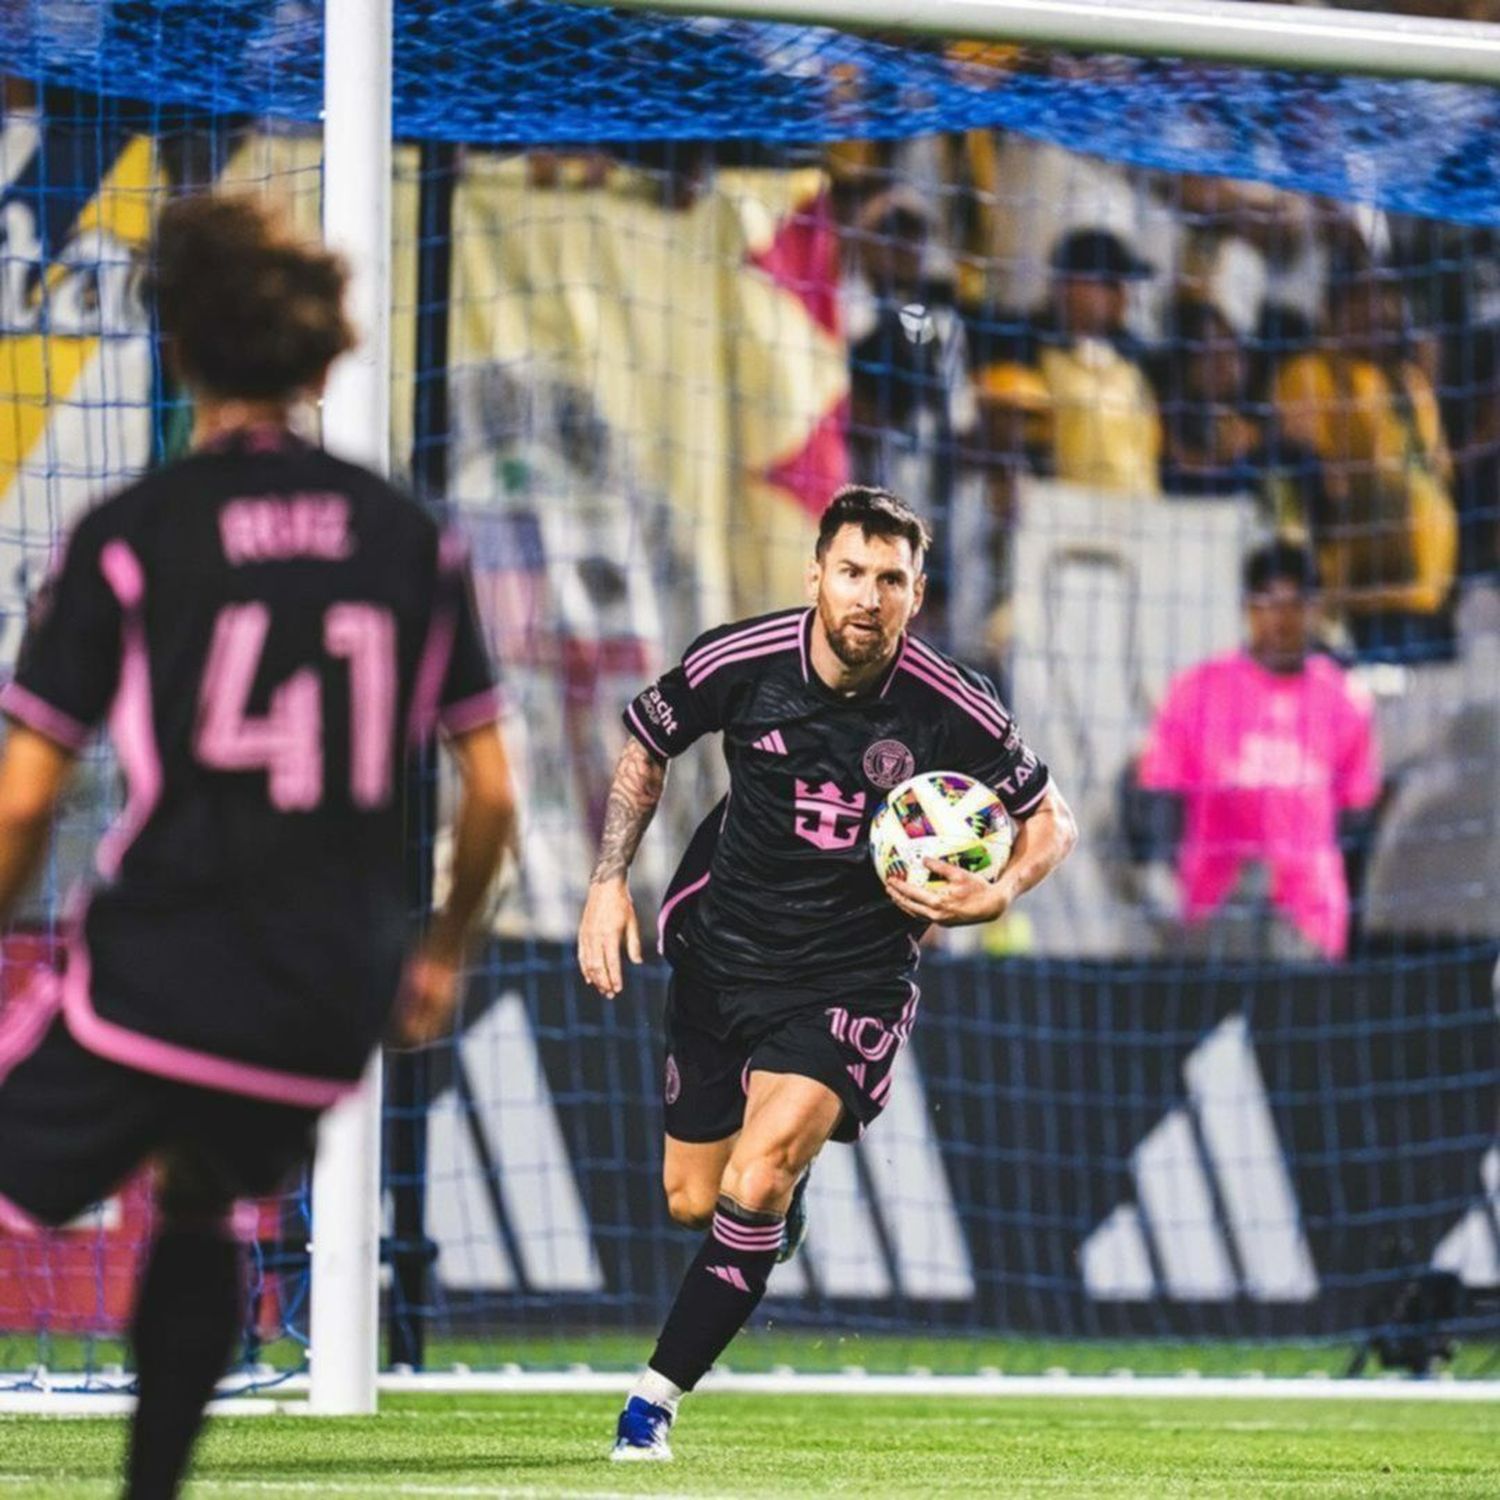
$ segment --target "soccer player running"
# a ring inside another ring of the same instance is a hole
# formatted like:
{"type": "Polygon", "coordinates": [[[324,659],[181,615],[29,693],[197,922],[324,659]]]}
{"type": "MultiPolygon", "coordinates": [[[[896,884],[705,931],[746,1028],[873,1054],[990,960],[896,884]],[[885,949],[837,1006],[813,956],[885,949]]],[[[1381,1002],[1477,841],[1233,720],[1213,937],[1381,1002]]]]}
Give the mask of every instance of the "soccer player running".
{"type": "Polygon", "coordinates": [[[838,492],[823,514],[807,579],[812,605],[710,630],[625,712],[630,736],[617,766],[578,942],[583,976],[608,998],[622,990],[621,947],[638,964],[643,953],[626,874],[664,789],[667,763],[707,732],[722,732],[731,790],[695,833],[661,908],[660,944],[673,969],[666,1015],[664,1188],[676,1221],[708,1231],[618,1424],[615,1459],[670,1459],[668,1435],[681,1395],[693,1389],[758,1306],[774,1263],[795,1249],[804,1227],[799,1187],[826,1141],[855,1141],[887,1103],[895,1058],[916,1020],[918,939],[927,926],[991,922],[1059,865],[1077,839],[1072,814],[987,680],[907,633],[923,599],[927,528],[906,503],[886,491],[852,485],[838,492]],[[962,771],[994,789],[1019,825],[1011,862],[993,885],[952,865],[932,864],[946,881],[922,889],[895,878],[883,889],[868,854],[867,825],[886,792],[917,771],[962,771]]]}
{"type": "Polygon", "coordinates": [[[296,405],[321,391],[330,363],[353,343],[343,309],[346,272],[338,258],[293,236],[274,212],[248,199],[200,197],[169,205],[160,218],[152,271],[166,358],[195,396],[194,451],[88,512],[35,606],[15,677],[0,697],[12,725],[0,759],[0,916],[7,913],[47,847],[50,815],[94,729],[106,716],[129,792],[124,814],[99,844],[94,888],[76,896],[66,923],[66,973],[44,975],[0,1017],[0,1210],[9,1229],[68,1221],[148,1159],[157,1162],[158,1227],[142,1273],[131,1331],[139,1394],[127,1464],[127,1496],[144,1500],[176,1494],[207,1402],[228,1362],[243,1312],[240,1251],[227,1222],[234,1198],[268,1193],[310,1155],[318,1114],[353,1087],[396,1006],[396,1031],[410,1043],[433,1038],[450,1019],[470,928],[513,829],[514,804],[490,666],[477,628],[463,550],[425,512],[374,474],[329,456],[289,430],[296,405]],[[450,892],[410,951],[404,883],[402,769],[409,752],[442,728],[461,775],[450,892]]]}

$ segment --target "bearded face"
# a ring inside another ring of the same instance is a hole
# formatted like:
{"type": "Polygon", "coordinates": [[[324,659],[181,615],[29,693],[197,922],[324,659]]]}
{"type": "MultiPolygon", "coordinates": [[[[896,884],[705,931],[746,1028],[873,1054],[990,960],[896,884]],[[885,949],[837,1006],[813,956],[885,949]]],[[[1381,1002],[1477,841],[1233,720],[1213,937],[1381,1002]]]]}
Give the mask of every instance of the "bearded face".
{"type": "Polygon", "coordinates": [[[821,630],[833,654],[844,667],[856,673],[892,659],[903,633],[920,604],[923,582],[919,563],[906,539],[864,534],[857,525],[846,526],[832,539],[816,571],[815,605],[821,630]]]}

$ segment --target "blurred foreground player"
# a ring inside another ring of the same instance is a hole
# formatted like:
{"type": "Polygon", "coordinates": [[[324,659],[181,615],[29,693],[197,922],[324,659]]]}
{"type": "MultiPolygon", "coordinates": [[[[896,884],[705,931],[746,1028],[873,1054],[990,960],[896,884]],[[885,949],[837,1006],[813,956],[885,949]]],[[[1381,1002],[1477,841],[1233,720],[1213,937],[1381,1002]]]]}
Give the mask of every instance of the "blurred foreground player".
{"type": "Polygon", "coordinates": [[[946,926],[992,921],[1060,864],[1077,838],[1073,817],[988,681],[906,633],[923,597],[927,528],[903,501],[883,490],[848,486],[825,509],[807,579],[812,605],[714,629],[696,640],[679,665],[633,701],[578,941],[581,972],[606,997],[621,991],[621,945],[639,963],[642,949],[626,874],[663,791],[667,762],[708,732],[722,732],[731,790],[694,835],[661,909],[662,949],[674,968],[667,1009],[665,1192],[674,1219],[709,1232],[680,1289],[647,1368],[621,1414],[613,1458],[670,1459],[668,1435],[680,1397],[705,1374],[758,1306],[774,1263],[797,1245],[804,1174],[827,1140],[854,1141],[887,1104],[896,1055],[915,1024],[917,940],[931,922],[946,926]],[[895,878],[883,889],[868,854],[868,824],[885,793],[915,771],[958,770],[992,787],[1019,824],[1012,860],[995,884],[931,860],[946,882],[918,888],[895,878]]]}
{"type": "Polygon", "coordinates": [[[0,762],[0,914],[7,912],[46,848],[50,816],[75,759],[105,715],[129,789],[126,810],[98,847],[96,888],[72,898],[65,975],[40,979],[0,1021],[0,1207],[9,1228],[68,1221],[149,1158],[158,1162],[158,1229],[142,1277],[131,1333],[140,1387],[125,1488],[132,1500],[176,1494],[208,1399],[228,1362],[242,1310],[240,1255],[227,1223],[234,1198],[268,1193],[310,1156],[318,1114],[354,1087],[400,996],[396,1032],[413,1043],[440,1033],[452,1013],[469,929],[513,828],[513,800],[490,666],[476,626],[463,552],[417,505],[370,472],[336,460],[288,430],[294,405],[320,392],[330,363],[353,342],[342,308],[346,274],[338,258],[294,238],[273,213],[245,198],[199,198],[169,206],[160,222],[152,270],[167,358],[195,397],[194,451],[84,516],[35,608],[15,678],[0,698],[12,725],[0,762]],[[402,770],[409,750],[442,727],[462,775],[450,896],[409,956],[403,853],[402,770]]]}

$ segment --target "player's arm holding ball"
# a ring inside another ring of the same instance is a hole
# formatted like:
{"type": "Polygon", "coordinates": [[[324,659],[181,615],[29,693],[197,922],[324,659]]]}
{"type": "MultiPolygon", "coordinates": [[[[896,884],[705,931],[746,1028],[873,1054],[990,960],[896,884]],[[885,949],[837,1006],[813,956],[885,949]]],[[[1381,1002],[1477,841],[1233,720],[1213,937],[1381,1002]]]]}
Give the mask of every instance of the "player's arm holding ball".
{"type": "Polygon", "coordinates": [[[1036,886],[1055,870],[1077,844],[1078,827],[1071,809],[1038,756],[1022,740],[1019,729],[988,680],[971,673],[967,688],[973,698],[987,700],[981,715],[959,714],[954,721],[954,768],[991,788],[1004,806],[1016,830],[1009,862],[992,881],[941,860],[927,859],[928,868],[943,879],[919,885],[895,876],[886,883],[889,895],[909,915],[944,927],[987,923],[1000,918],[1019,897],[1036,886]]]}
{"type": "Polygon", "coordinates": [[[1017,821],[1017,830],[1010,860],[1001,874],[992,882],[954,865],[933,859],[926,861],[931,871],[944,877],[943,882],[918,887],[899,877],[891,877],[886,887],[895,903],[909,915],[944,927],[992,922],[1005,914],[1017,898],[1037,885],[1062,863],[1077,842],[1078,832],[1073,812],[1055,785],[1049,784],[1033,811],[1017,821]]]}

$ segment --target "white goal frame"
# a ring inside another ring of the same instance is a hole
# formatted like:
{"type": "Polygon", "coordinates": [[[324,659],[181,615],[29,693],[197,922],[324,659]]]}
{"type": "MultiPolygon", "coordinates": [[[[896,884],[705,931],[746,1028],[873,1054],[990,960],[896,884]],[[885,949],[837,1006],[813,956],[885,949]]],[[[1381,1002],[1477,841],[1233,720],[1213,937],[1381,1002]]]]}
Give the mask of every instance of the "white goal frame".
{"type": "MultiPolygon", "coordinates": [[[[573,0],[627,10],[739,18],[1040,44],[1063,48],[1211,59],[1241,64],[1488,84],[1500,84],[1500,25],[1303,8],[1243,0],[573,0]]],[[[323,434],[328,446],[382,472],[389,471],[392,0],[325,0],[324,228],[328,239],[349,257],[354,271],[353,308],[362,343],[338,368],[323,404],[323,434]]],[[[359,1093],[329,1113],[321,1128],[314,1178],[309,1408],[321,1414],[367,1415],[376,1409],[379,1382],[380,1072],[373,1058],[359,1093]]],[[[479,1376],[432,1376],[433,1389],[497,1389],[493,1382],[479,1376]]],[[[1042,1381],[1036,1389],[1078,1395],[1079,1381],[1042,1381]]],[[[1110,1392],[1145,1394],[1145,1381],[1110,1383],[1110,1392]]],[[[1465,1385],[1447,1382],[1422,1387],[1423,1394],[1464,1392],[1465,1385]]],[[[756,1387],[806,1392],[807,1384],[794,1378],[756,1387]]],[[[1032,1392],[1032,1386],[1013,1377],[1002,1382],[1005,1393],[1032,1392]]],[[[1209,1394],[1208,1382],[1182,1382],[1197,1394],[1209,1394]]],[[[1466,1399],[1496,1399],[1495,1385],[1466,1399]]],[[[868,1377],[863,1389],[881,1388],[881,1377],[868,1377]]],[[[1298,1381],[1296,1394],[1311,1395],[1313,1386],[1298,1381]]]]}

